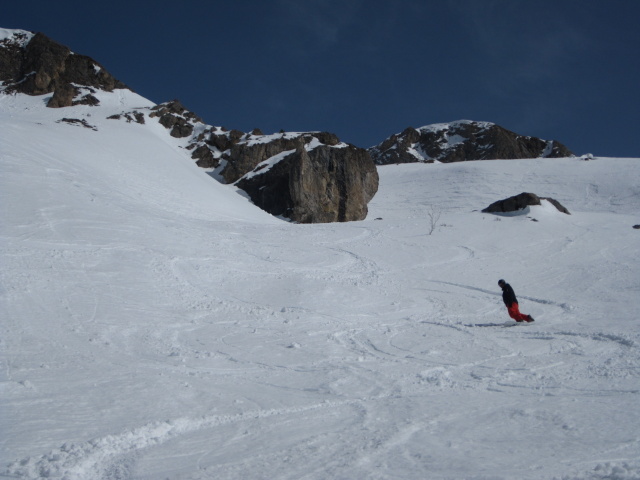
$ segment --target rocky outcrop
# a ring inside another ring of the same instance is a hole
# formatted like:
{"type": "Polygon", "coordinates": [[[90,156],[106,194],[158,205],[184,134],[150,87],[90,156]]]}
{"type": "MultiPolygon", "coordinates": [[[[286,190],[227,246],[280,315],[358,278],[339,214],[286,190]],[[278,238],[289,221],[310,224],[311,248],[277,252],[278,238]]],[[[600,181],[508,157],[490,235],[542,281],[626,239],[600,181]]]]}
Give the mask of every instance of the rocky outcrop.
{"type": "MultiPolygon", "coordinates": [[[[224,183],[232,184],[245,191],[256,205],[269,213],[300,223],[320,223],[354,221],[366,218],[368,203],[378,190],[378,175],[375,164],[366,150],[340,142],[336,135],[325,132],[282,132],[267,136],[256,128],[250,133],[205,125],[199,117],[185,108],[178,100],[152,107],[148,117],[158,120],[176,138],[184,139],[186,149],[192,151],[191,156],[200,167],[214,170],[214,176],[224,183]]],[[[126,112],[113,118],[137,118],[138,112],[126,112]]]]}
{"type": "Polygon", "coordinates": [[[400,163],[432,162],[437,161],[444,163],[475,160],[533,158],[546,157],[564,157],[573,156],[572,152],[555,140],[549,141],[517,134],[492,123],[463,120],[451,123],[430,125],[416,129],[411,127],[398,134],[393,135],[380,144],[368,149],[377,165],[400,163]]]}
{"type": "Polygon", "coordinates": [[[221,175],[227,183],[234,183],[244,175],[250,172],[260,163],[285,151],[291,150],[295,150],[299,144],[300,137],[282,135],[271,138],[257,137],[255,140],[250,137],[246,137],[244,141],[240,142],[240,139],[233,139],[233,145],[223,154],[223,158],[227,160],[225,168],[221,171],[221,175]]]}
{"type": "Polygon", "coordinates": [[[10,91],[32,95],[54,94],[47,106],[55,108],[81,104],[96,105],[100,102],[92,94],[96,89],[111,91],[117,88],[128,88],[125,84],[117,80],[97,62],[89,57],[72,53],[70,49],[52,40],[40,33],[34,34],[16,29],[14,34],[0,42],[0,81],[10,91]]]}
{"type": "MultiPolygon", "coordinates": [[[[283,151],[261,163],[251,172],[243,176],[235,185],[247,192],[255,204],[271,214],[284,217],[299,223],[316,223],[339,222],[362,220],[367,216],[367,205],[378,189],[378,175],[375,165],[366,150],[345,144],[329,145],[315,141],[304,143],[309,137],[301,136],[293,140],[294,149],[283,151]]],[[[284,142],[278,142],[274,145],[284,146],[284,142]]]]}
{"type": "Polygon", "coordinates": [[[212,135],[210,142],[216,145],[224,144],[227,148],[221,156],[227,163],[221,174],[227,183],[233,183],[252,170],[262,162],[285,151],[297,148],[301,138],[304,143],[310,144],[314,142],[329,146],[337,146],[340,142],[339,138],[331,133],[321,132],[298,133],[293,132],[270,135],[259,135],[249,134],[240,136],[237,131],[232,131],[227,135],[212,135]],[[218,139],[213,140],[214,136],[218,139]]]}
{"type": "Polygon", "coordinates": [[[194,124],[199,123],[203,123],[201,119],[192,112],[187,109],[177,99],[169,102],[163,103],[156,106],[151,109],[150,118],[158,117],[160,124],[170,130],[170,135],[176,138],[182,138],[192,136],[194,129],[194,124]]]}
{"type": "Polygon", "coordinates": [[[526,192],[493,203],[481,211],[485,213],[503,213],[514,212],[525,209],[528,206],[541,205],[541,200],[549,201],[552,204],[561,212],[570,215],[570,213],[561,203],[554,199],[547,197],[539,197],[535,194],[526,192]]]}
{"type": "Polygon", "coordinates": [[[117,114],[106,117],[109,119],[119,120],[119,119],[123,118],[129,123],[134,122],[140,124],[145,124],[145,117],[144,113],[136,110],[129,112],[124,112],[121,114],[117,114]]]}

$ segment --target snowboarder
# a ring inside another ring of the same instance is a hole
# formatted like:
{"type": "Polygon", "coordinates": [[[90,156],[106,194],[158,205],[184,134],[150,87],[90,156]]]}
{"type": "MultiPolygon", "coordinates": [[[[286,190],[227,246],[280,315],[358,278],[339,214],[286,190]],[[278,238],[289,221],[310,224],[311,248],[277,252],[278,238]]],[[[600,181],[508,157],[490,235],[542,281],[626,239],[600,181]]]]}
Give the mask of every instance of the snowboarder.
{"type": "Polygon", "coordinates": [[[517,322],[523,322],[521,321],[531,322],[535,320],[529,315],[522,314],[519,310],[518,302],[513,289],[504,279],[499,279],[498,285],[502,288],[503,294],[502,293],[503,300],[508,310],[509,316],[517,322]]]}

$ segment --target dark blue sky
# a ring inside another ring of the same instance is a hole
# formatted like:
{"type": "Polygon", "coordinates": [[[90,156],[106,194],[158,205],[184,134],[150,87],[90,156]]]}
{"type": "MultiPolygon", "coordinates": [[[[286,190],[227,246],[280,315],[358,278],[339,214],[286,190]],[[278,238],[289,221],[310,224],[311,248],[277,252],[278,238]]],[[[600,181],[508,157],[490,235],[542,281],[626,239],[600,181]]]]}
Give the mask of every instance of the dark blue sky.
{"type": "Polygon", "coordinates": [[[40,31],[76,52],[92,57],[138,93],[157,103],[177,98],[208,123],[248,131],[258,126],[263,132],[325,130],[336,134],[344,141],[367,148],[406,128],[461,119],[492,121],[518,133],[561,141],[577,154],[640,157],[640,1],[634,0],[387,0],[191,0],[114,0],[107,2],[33,0],[26,2],[3,2],[0,27],[40,31]]]}

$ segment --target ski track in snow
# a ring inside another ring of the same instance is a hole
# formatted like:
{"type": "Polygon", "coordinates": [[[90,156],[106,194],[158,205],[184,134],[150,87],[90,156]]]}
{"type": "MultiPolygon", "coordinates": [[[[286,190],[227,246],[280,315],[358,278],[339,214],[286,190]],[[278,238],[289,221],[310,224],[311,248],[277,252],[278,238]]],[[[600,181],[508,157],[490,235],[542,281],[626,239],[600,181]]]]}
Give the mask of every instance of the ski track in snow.
{"type": "MultiPolygon", "coordinates": [[[[374,363],[374,367],[365,367],[363,372],[350,372],[352,379],[362,376],[368,382],[377,382],[376,396],[319,403],[279,409],[252,410],[234,415],[214,415],[154,422],[136,429],[79,444],[66,444],[41,457],[25,459],[9,466],[6,474],[19,478],[58,478],[73,479],[92,478],[132,478],[137,457],[142,452],[198,431],[215,429],[226,425],[256,423],[277,416],[301,417],[317,409],[333,409],[351,406],[369,411],[373,404],[390,399],[415,395],[424,390],[425,385],[435,391],[479,389],[499,391],[536,388],[554,395],[576,394],[597,396],[614,394],[594,389],[590,391],[572,391],[571,385],[560,385],[568,377],[561,371],[574,368],[563,360],[555,362],[546,360],[537,367],[525,367],[521,352],[507,349],[499,356],[484,355],[476,361],[461,363],[455,359],[464,357],[465,342],[455,338],[471,338],[482,330],[461,325],[406,318],[401,322],[377,331],[377,335],[365,327],[332,333],[330,340],[338,344],[363,364],[374,363]],[[415,322],[430,326],[430,335],[436,338],[443,327],[447,332],[443,337],[459,350],[446,353],[419,349],[407,333],[413,336],[414,330],[408,327],[415,322]],[[416,375],[409,383],[407,370],[399,375],[397,369],[385,374],[385,364],[402,364],[416,375]]],[[[565,331],[547,331],[532,325],[527,329],[515,332],[492,331],[482,340],[504,346],[504,342],[513,342],[514,336],[533,342],[540,341],[547,345],[552,342],[564,357],[567,349],[578,355],[595,350],[594,345],[599,344],[609,358],[628,358],[631,349],[637,347],[637,337],[612,335],[600,332],[580,333],[565,331]]],[[[426,424],[412,422],[370,448],[375,452],[392,451],[397,446],[411,440],[413,435],[426,428],[426,424]]],[[[596,366],[594,361],[592,375],[611,377],[620,365],[596,366]]],[[[365,466],[372,462],[372,453],[363,453],[357,457],[356,465],[365,466]]],[[[623,471],[623,467],[608,467],[605,462],[597,465],[598,471],[607,472],[623,471]]],[[[585,375],[589,372],[573,372],[573,375],[585,375]]],[[[539,355],[547,357],[550,353],[546,350],[539,355]]],[[[492,346],[485,354],[498,350],[492,346]]],[[[537,358],[528,354],[529,362],[537,358]]],[[[563,418],[552,421],[562,424],[563,418]]],[[[625,393],[638,394],[637,390],[625,393]]],[[[610,478],[634,478],[622,476],[610,478]]]]}
{"type": "Polygon", "coordinates": [[[82,480],[88,478],[127,478],[131,475],[130,466],[139,450],[162,444],[176,437],[193,431],[214,428],[219,426],[250,421],[256,421],[274,416],[302,414],[320,408],[333,408],[355,402],[356,401],[346,401],[341,403],[326,403],[295,408],[252,411],[236,415],[216,416],[197,418],[182,418],[154,423],[116,435],[111,435],[81,444],[67,444],[36,460],[26,459],[9,466],[7,474],[19,478],[61,478],[71,480],[82,480]]]}
{"type": "MultiPolygon", "coordinates": [[[[88,107],[76,108],[74,116],[87,119],[97,131],[55,123],[60,113],[25,100],[0,95],[3,142],[1,182],[4,227],[0,235],[2,322],[2,451],[5,478],[86,480],[367,478],[371,479],[640,479],[638,400],[640,393],[640,333],[634,313],[639,305],[638,234],[630,228],[640,206],[639,169],[635,160],[569,159],[382,167],[380,190],[370,205],[370,220],[348,224],[290,225],[267,216],[193,166],[184,149],[151,124],[136,126],[103,119],[88,107]],[[477,209],[522,190],[555,197],[572,210],[572,217],[533,207],[527,216],[502,218],[480,213],[477,209]],[[537,322],[511,328],[496,281],[503,276],[515,287],[523,312],[532,314],[537,322]],[[427,212],[433,204],[443,208],[441,224],[431,233],[427,212]],[[25,140],[36,129],[38,142],[25,140]],[[134,149],[127,156],[117,144],[134,149]]],[[[110,101],[117,114],[138,98],[118,91],[110,101]]]]}

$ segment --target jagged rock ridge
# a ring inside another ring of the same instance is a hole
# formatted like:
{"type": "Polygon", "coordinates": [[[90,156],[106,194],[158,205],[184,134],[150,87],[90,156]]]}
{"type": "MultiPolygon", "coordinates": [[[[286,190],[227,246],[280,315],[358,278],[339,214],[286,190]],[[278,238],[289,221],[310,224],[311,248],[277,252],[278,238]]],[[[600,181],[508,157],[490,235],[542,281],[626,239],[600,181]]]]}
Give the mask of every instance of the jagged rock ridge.
{"type": "Polygon", "coordinates": [[[461,121],[425,126],[417,129],[410,127],[398,134],[393,135],[380,144],[368,149],[377,165],[400,163],[433,162],[437,161],[446,163],[473,160],[508,159],[573,156],[572,152],[556,140],[548,141],[534,137],[519,135],[493,123],[462,120],[461,121]]]}
{"type": "Polygon", "coordinates": [[[69,48],[50,39],[42,33],[34,33],[21,30],[3,30],[0,33],[0,80],[7,91],[35,95],[54,93],[46,106],[53,107],[63,107],[81,104],[96,105],[100,102],[92,94],[97,89],[107,91],[128,88],[125,84],[116,79],[101,65],[89,57],[73,53],[69,48]]]}

